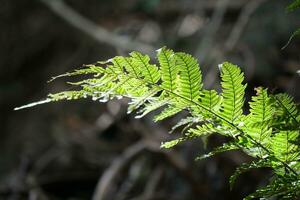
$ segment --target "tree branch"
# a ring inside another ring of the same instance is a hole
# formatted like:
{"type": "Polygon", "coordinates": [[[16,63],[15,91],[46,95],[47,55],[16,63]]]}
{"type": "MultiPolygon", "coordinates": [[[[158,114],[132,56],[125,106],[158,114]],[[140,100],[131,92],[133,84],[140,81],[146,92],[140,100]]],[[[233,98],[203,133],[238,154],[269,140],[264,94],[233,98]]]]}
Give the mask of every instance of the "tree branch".
{"type": "Polygon", "coordinates": [[[48,7],[57,15],[74,27],[88,35],[97,41],[101,43],[105,43],[120,49],[130,51],[137,50],[150,55],[154,57],[155,49],[153,46],[133,40],[125,36],[120,36],[110,32],[104,28],[94,23],[88,19],[81,15],[72,8],[66,4],[65,4],[63,0],[40,0],[48,7]]]}

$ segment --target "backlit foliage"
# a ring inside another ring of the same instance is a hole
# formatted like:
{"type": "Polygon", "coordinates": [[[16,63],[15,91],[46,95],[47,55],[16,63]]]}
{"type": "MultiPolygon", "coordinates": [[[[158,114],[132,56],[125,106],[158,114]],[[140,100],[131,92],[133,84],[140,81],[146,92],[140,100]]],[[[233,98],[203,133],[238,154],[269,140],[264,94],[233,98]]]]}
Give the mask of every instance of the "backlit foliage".
{"type": "Polygon", "coordinates": [[[28,105],[20,108],[28,107],[43,103],[84,98],[90,98],[96,101],[105,102],[112,99],[125,97],[130,99],[128,112],[136,111],[138,119],[155,110],[160,110],[154,118],[156,122],[171,117],[184,110],[189,112],[189,116],[179,121],[174,127],[172,131],[179,127],[183,127],[183,133],[181,137],[171,141],[162,142],[162,148],[170,148],[187,140],[217,134],[230,138],[229,142],[196,159],[203,159],[219,153],[234,150],[241,150],[256,159],[250,163],[242,164],[230,178],[231,185],[235,182],[236,178],[244,172],[250,170],[263,167],[271,168],[274,173],[268,185],[249,195],[245,199],[277,197],[281,199],[295,199],[300,193],[300,176],[299,122],[300,118],[299,110],[292,97],[286,94],[270,94],[267,88],[255,88],[256,94],[248,103],[250,107],[249,112],[245,112],[245,90],[244,75],[239,66],[226,62],[219,65],[222,92],[218,93],[214,90],[205,89],[202,82],[202,74],[197,60],[187,53],[178,53],[164,47],[157,51],[158,64],[151,64],[149,56],[134,51],[127,57],[118,56],[104,62],[99,62],[94,65],[89,65],[85,68],[61,75],[58,77],[90,74],[92,78],[87,78],[81,81],[69,84],[78,86],[79,90],[50,94],[46,100],[28,105]]]}

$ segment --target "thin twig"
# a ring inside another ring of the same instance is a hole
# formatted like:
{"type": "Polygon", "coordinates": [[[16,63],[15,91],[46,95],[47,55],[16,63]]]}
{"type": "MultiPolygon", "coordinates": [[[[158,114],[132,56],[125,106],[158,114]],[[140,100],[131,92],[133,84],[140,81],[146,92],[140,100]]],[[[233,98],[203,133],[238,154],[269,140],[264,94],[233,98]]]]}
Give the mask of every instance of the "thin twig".
{"type": "Polygon", "coordinates": [[[196,50],[195,55],[199,60],[201,64],[202,63],[206,57],[212,46],[213,40],[215,36],[215,35],[219,28],[223,20],[225,13],[227,9],[227,6],[229,2],[229,0],[219,0],[214,11],[211,21],[208,25],[205,32],[200,44],[199,45],[196,50]]]}
{"type": "Polygon", "coordinates": [[[144,150],[146,149],[146,143],[142,141],[139,141],[128,148],[124,151],[122,155],[116,158],[103,174],[98,182],[94,193],[92,199],[95,200],[103,200],[107,198],[107,193],[108,193],[112,183],[114,182],[117,177],[118,173],[123,169],[135,158],[144,150]]]}
{"type": "MultiPolygon", "coordinates": [[[[223,51],[226,52],[231,51],[234,49],[238,42],[250,19],[250,18],[260,5],[266,2],[268,0],[252,0],[244,6],[239,17],[237,21],[233,27],[225,43],[223,51]]],[[[204,79],[204,83],[209,87],[211,87],[213,83],[214,83],[216,79],[217,69],[212,67],[208,73],[207,72],[208,76],[204,79]]],[[[223,57],[223,53],[217,48],[215,48],[215,50],[210,52],[210,58],[214,58],[214,62],[215,61],[213,65],[217,64],[221,59],[223,57]]]]}
{"type": "Polygon", "coordinates": [[[147,181],[147,183],[144,189],[144,192],[139,196],[132,199],[130,200],[148,200],[153,199],[153,198],[156,194],[157,185],[158,185],[164,172],[164,168],[161,166],[157,166],[154,171],[152,173],[150,178],[149,176],[149,181],[147,181]]]}
{"type": "Polygon", "coordinates": [[[267,1],[268,0],[251,0],[253,1],[249,1],[249,3],[245,5],[243,9],[242,8],[241,13],[228,38],[225,44],[225,49],[228,50],[232,50],[235,46],[240,38],[245,28],[248,23],[250,18],[260,5],[267,1]]]}
{"type": "Polygon", "coordinates": [[[88,35],[97,41],[101,43],[105,43],[120,49],[132,51],[133,50],[138,50],[149,55],[153,56],[155,52],[155,48],[151,45],[136,41],[124,36],[117,35],[94,23],[85,17],[80,14],[72,8],[66,4],[65,4],[63,0],[40,0],[48,7],[57,15],[74,27],[88,35]]]}

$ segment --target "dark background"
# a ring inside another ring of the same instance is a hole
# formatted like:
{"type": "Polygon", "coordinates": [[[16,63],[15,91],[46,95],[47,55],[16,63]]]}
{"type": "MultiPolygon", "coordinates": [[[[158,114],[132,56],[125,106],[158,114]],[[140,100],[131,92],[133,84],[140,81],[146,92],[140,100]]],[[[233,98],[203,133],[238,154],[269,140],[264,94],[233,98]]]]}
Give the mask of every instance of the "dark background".
{"type": "MultiPolygon", "coordinates": [[[[269,87],[270,92],[287,92],[300,102],[299,77],[295,72],[300,69],[299,62],[300,40],[296,37],[286,49],[281,50],[294,30],[300,26],[300,11],[288,13],[284,10],[289,1],[279,0],[138,0],[67,0],[63,1],[53,0],[0,0],[0,144],[0,199],[16,200],[21,199],[66,199],[70,200],[97,199],[137,200],[164,199],[184,200],[193,199],[240,199],[257,187],[264,185],[271,175],[268,170],[255,171],[247,173],[240,178],[231,192],[229,188],[228,179],[237,165],[252,159],[239,152],[226,153],[204,161],[194,162],[195,157],[207,151],[201,140],[192,141],[167,151],[158,148],[161,141],[172,138],[167,131],[179,120],[181,116],[156,124],[151,121],[152,114],[144,119],[134,120],[134,114],[126,115],[126,100],[110,102],[106,104],[85,100],[49,104],[19,111],[13,111],[14,107],[44,98],[48,93],[68,89],[63,79],[47,84],[51,77],[99,60],[105,60],[116,55],[125,55],[132,50],[139,50],[154,55],[154,50],[164,46],[193,54],[199,59],[207,88],[219,88],[217,64],[227,60],[240,65],[244,72],[248,83],[247,98],[254,93],[253,88],[259,86],[269,87]],[[109,33],[103,36],[103,29],[109,33]]],[[[224,142],[224,138],[210,137],[207,145],[208,149],[224,142]]]]}

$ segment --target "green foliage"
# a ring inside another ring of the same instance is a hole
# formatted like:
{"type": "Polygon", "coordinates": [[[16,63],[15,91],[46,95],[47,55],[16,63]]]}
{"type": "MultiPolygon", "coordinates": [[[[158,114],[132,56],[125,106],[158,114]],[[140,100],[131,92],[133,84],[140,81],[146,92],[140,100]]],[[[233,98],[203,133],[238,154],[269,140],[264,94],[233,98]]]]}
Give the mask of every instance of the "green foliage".
{"type": "Polygon", "coordinates": [[[284,47],[281,48],[284,49],[290,44],[290,43],[293,39],[295,37],[299,35],[300,35],[300,28],[297,29],[297,30],[293,32],[288,41],[284,47]]]}
{"type": "Polygon", "coordinates": [[[293,11],[299,8],[300,8],[300,0],[296,0],[292,1],[287,7],[288,12],[289,11],[293,11]]]}
{"type": "Polygon", "coordinates": [[[174,140],[162,143],[162,148],[170,148],[187,140],[204,137],[214,134],[219,134],[228,138],[229,142],[196,159],[207,158],[219,153],[234,150],[240,150],[257,159],[253,162],[242,164],[233,175],[230,180],[231,185],[235,182],[236,178],[244,172],[253,169],[264,167],[272,168],[274,175],[269,184],[246,197],[245,199],[277,197],[284,199],[294,199],[299,195],[300,187],[300,177],[299,128],[300,112],[292,97],[285,94],[269,94],[267,90],[261,87],[255,89],[257,94],[251,98],[249,114],[244,113],[245,89],[244,76],[239,67],[228,62],[219,65],[222,90],[220,94],[213,90],[208,90],[203,88],[201,72],[197,60],[187,53],[177,53],[164,47],[157,51],[158,65],[151,64],[148,56],[134,51],[127,57],[118,56],[104,62],[100,62],[95,65],[89,65],[85,68],[59,76],[92,75],[92,77],[75,83],[68,83],[80,87],[77,91],[66,91],[54,94],[50,94],[46,100],[28,105],[20,108],[33,106],[38,104],[64,100],[70,100],[89,97],[100,102],[104,102],[116,98],[126,97],[130,99],[128,112],[137,111],[137,118],[142,117],[155,110],[159,110],[154,120],[159,121],[172,116],[184,110],[189,112],[189,116],[181,120],[173,127],[172,132],[181,126],[183,132],[181,137],[174,140]]]}
{"type": "MultiPolygon", "coordinates": [[[[288,12],[290,12],[295,11],[295,10],[300,8],[300,0],[295,0],[291,2],[286,8],[288,12]]],[[[288,41],[282,49],[286,48],[289,45],[293,38],[299,35],[300,35],[300,28],[297,29],[297,30],[293,32],[288,41]]]]}

